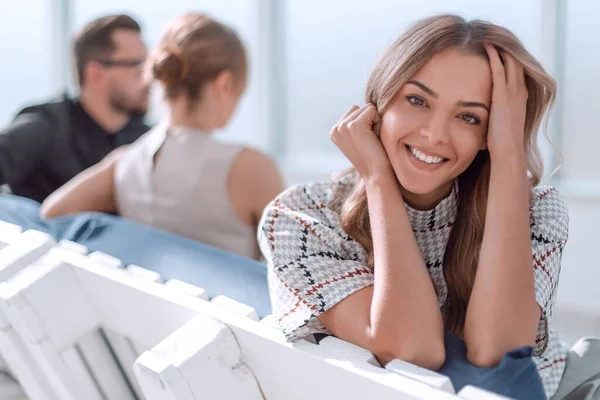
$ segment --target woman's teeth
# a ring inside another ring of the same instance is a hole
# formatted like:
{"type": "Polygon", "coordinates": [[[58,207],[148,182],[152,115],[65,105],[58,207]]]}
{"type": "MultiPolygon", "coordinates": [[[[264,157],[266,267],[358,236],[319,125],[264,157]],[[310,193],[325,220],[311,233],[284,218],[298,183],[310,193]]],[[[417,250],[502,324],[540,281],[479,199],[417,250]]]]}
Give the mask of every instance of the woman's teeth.
{"type": "Polygon", "coordinates": [[[441,162],[445,160],[442,158],[434,156],[428,156],[409,146],[409,148],[413,155],[420,160],[427,163],[432,164],[436,164],[441,162]]]}

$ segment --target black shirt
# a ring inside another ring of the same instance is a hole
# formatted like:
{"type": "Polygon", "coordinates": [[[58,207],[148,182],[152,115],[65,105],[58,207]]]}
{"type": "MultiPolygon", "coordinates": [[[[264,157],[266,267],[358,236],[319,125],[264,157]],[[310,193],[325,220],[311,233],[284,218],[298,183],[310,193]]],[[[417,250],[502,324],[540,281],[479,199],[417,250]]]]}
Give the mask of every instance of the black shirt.
{"type": "Polygon", "coordinates": [[[8,184],[14,194],[42,202],[45,198],[80,172],[99,162],[114,149],[133,142],[149,129],[140,118],[132,117],[122,130],[112,134],[105,131],[82,107],[78,100],[62,96],[54,101],[25,108],[19,112],[10,126],[0,131],[0,184],[8,184]]]}

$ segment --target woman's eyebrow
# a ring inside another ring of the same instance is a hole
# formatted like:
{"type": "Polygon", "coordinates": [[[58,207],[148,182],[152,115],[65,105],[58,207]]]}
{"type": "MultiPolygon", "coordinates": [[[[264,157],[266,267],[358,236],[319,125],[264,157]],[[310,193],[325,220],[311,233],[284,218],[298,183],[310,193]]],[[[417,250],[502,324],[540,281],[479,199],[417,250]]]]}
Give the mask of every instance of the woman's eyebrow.
{"type": "Polygon", "coordinates": [[[489,114],[490,110],[489,107],[486,105],[480,102],[474,102],[472,101],[468,102],[462,101],[460,101],[456,104],[463,107],[479,107],[485,109],[489,114]]]}
{"type": "Polygon", "coordinates": [[[412,81],[408,81],[407,84],[411,84],[416,86],[418,87],[431,96],[436,99],[438,98],[438,94],[424,84],[420,82],[415,80],[410,80],[412,81]]]}
{"type": "MultiPolygon", "coordinates": [[[[418,87],[431,96],[436,99],[438,98],[438,94],[430,88],[421,82],[414,80],[412,80],[405,83],[414,85],[418,87]]],[[[479,107],[485,109],[489,113],[490,111],[489,107],[482,102],[472,101],[460,101],[456,104],[463,107],[479,107]]]]}

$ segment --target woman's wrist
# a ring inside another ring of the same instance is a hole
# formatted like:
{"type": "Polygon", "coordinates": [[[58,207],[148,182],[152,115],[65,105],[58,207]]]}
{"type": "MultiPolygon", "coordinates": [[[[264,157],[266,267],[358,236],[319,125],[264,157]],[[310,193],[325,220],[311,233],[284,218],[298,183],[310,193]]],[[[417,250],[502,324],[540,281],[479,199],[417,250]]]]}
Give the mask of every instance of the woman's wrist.
{"type": "Polygon", "coordinates": [[[365,175],[363,179],[367,191],[380,187],[389,187],[393,185],[397,185],[397,179],[394,172],[392,168],[382,168],[365,175]]]}
{"type": "Polygon", "coordinates": [[[488,149],[492,162],[497,161],[505,162],[504,160],[515,160],[521,159],[525,160],[526,156],[525,147],[522,141],[518,140],[511,140],[510,143],[505,143],[501,146],[496,146],[488,149]]]}
{"type": "Polygon", "coordinates": [[[526,158],[524,146],[519,146],[508,147],[502,150],[498,150],[494,152],[490,152],[490,157],[492,165],[513,166],[524,167],[526,171],[527,167],[526,158]]]}

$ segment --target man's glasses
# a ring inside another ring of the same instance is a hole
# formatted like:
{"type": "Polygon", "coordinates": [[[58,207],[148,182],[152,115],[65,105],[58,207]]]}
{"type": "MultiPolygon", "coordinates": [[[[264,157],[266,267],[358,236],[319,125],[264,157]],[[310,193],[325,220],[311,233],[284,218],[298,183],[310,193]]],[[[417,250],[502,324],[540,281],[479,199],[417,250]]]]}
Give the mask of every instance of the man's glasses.
{"type": "Polygon", "coordinates": [[[127,67],[140,68],[145,64],[145,59],[133,59],[131,60],[97,60],[95,61],[107,68],[114,67],[127,67]]]}

